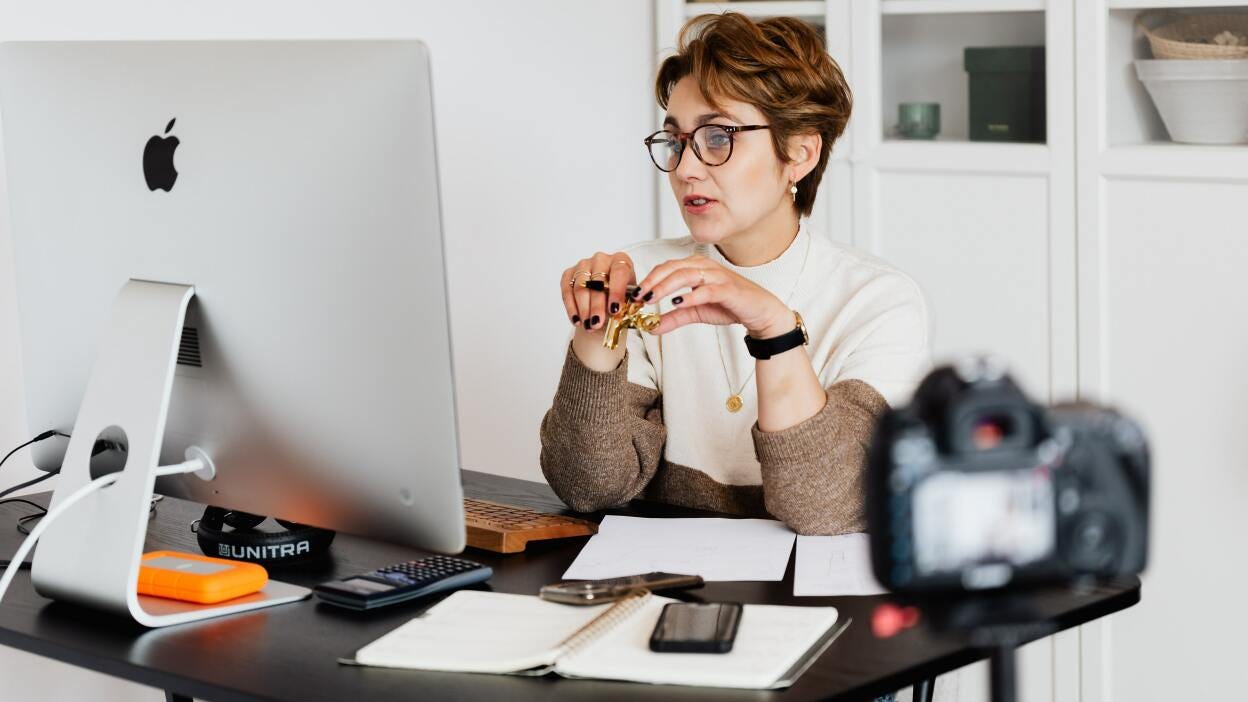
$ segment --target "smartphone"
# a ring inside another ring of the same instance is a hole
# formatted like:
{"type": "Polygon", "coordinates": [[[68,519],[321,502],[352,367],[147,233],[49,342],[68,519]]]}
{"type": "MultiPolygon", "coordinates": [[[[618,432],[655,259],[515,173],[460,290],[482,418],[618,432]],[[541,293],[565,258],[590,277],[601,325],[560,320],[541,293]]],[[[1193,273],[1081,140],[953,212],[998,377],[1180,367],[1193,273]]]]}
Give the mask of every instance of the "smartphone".
{"type": "Polygon", "coordinates": [[[638,589],[646,589],[652,591],[692,588],[701,586],[705,583],[700,576],[653,572],[647,574],[595,580],[562,582],[542,587],[539,592],[540,598],[565,604],[584,605],[599,604],[616,600],[638,589]]]}
{"type": "Polygon", "coordinates": [[[650,650],[657,652],[703,653],[727,653],[732,649],[743,609],[741,603],[688,603],[681,602],[665,604],[650,640],[650,650]]]}

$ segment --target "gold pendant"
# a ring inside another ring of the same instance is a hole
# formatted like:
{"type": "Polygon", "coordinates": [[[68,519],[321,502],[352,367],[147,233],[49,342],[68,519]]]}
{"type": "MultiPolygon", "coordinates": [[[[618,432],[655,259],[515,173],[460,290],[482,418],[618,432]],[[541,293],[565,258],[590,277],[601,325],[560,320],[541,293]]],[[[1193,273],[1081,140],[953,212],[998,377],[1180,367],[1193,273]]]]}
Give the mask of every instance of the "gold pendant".
{"type": "Polygon", "coordinates": [[[741,410],[743,406],[743,400],[739,394],[733,394],[726,401],[726,407],[729,412],[735,413],[741,410]]]}

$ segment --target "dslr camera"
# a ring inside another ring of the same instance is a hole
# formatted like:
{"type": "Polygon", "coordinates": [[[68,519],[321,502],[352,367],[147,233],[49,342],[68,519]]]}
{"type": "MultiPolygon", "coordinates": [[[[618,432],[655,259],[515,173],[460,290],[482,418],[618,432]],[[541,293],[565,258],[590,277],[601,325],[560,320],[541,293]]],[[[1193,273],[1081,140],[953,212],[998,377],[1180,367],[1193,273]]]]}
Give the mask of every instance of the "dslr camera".
{"type": "Polygon", "coordinates": [[[970,359],[934,370],[921,382],[909,406],[887,412],[880,418],[867,460],[867,512],[873,570],[880,583],[901,594],[946,594],[1061,583],[1139,573],[1145,567],[1148,529],[1149,455],[1144,434],[1137,423],[1112,410],[1085,404],[1062,405],[1047,409],[1029,401],[999,363],[989,359],[970,359]]]}

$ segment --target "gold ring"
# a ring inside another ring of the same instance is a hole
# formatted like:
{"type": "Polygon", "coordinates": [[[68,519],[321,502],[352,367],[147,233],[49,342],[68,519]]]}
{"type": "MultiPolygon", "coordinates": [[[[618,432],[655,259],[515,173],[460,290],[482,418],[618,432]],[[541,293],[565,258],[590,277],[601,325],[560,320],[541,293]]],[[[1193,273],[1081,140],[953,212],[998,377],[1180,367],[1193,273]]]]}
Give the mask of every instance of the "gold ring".
{"type": "Polygon", "coordinates": [[[618,259],[614,261],[613,260],[612,265],[625,265],[631,267],[631,264],[628,259],[618,259]]]}
{"type": "Polygon", "coordinates": [[[592,273],[589,278],[590,280],[601,279],[605,280],[607,277],[607,272],[598,272],[596,273],[592,273]]]}

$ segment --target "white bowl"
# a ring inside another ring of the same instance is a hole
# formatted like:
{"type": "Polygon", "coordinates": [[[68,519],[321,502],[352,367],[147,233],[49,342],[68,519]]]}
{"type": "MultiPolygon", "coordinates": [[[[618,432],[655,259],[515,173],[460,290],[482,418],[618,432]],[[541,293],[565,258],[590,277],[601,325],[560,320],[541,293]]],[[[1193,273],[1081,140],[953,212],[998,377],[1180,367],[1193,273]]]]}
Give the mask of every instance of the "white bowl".
{"type": "Polygon", "coordinates": [[[1142,59],[1135,61],[1137,76],[1146,86],[1173,140],[1177,142],[1196,144],[1248,144],[1248,60],[1172,60],[1142,59]]]}

